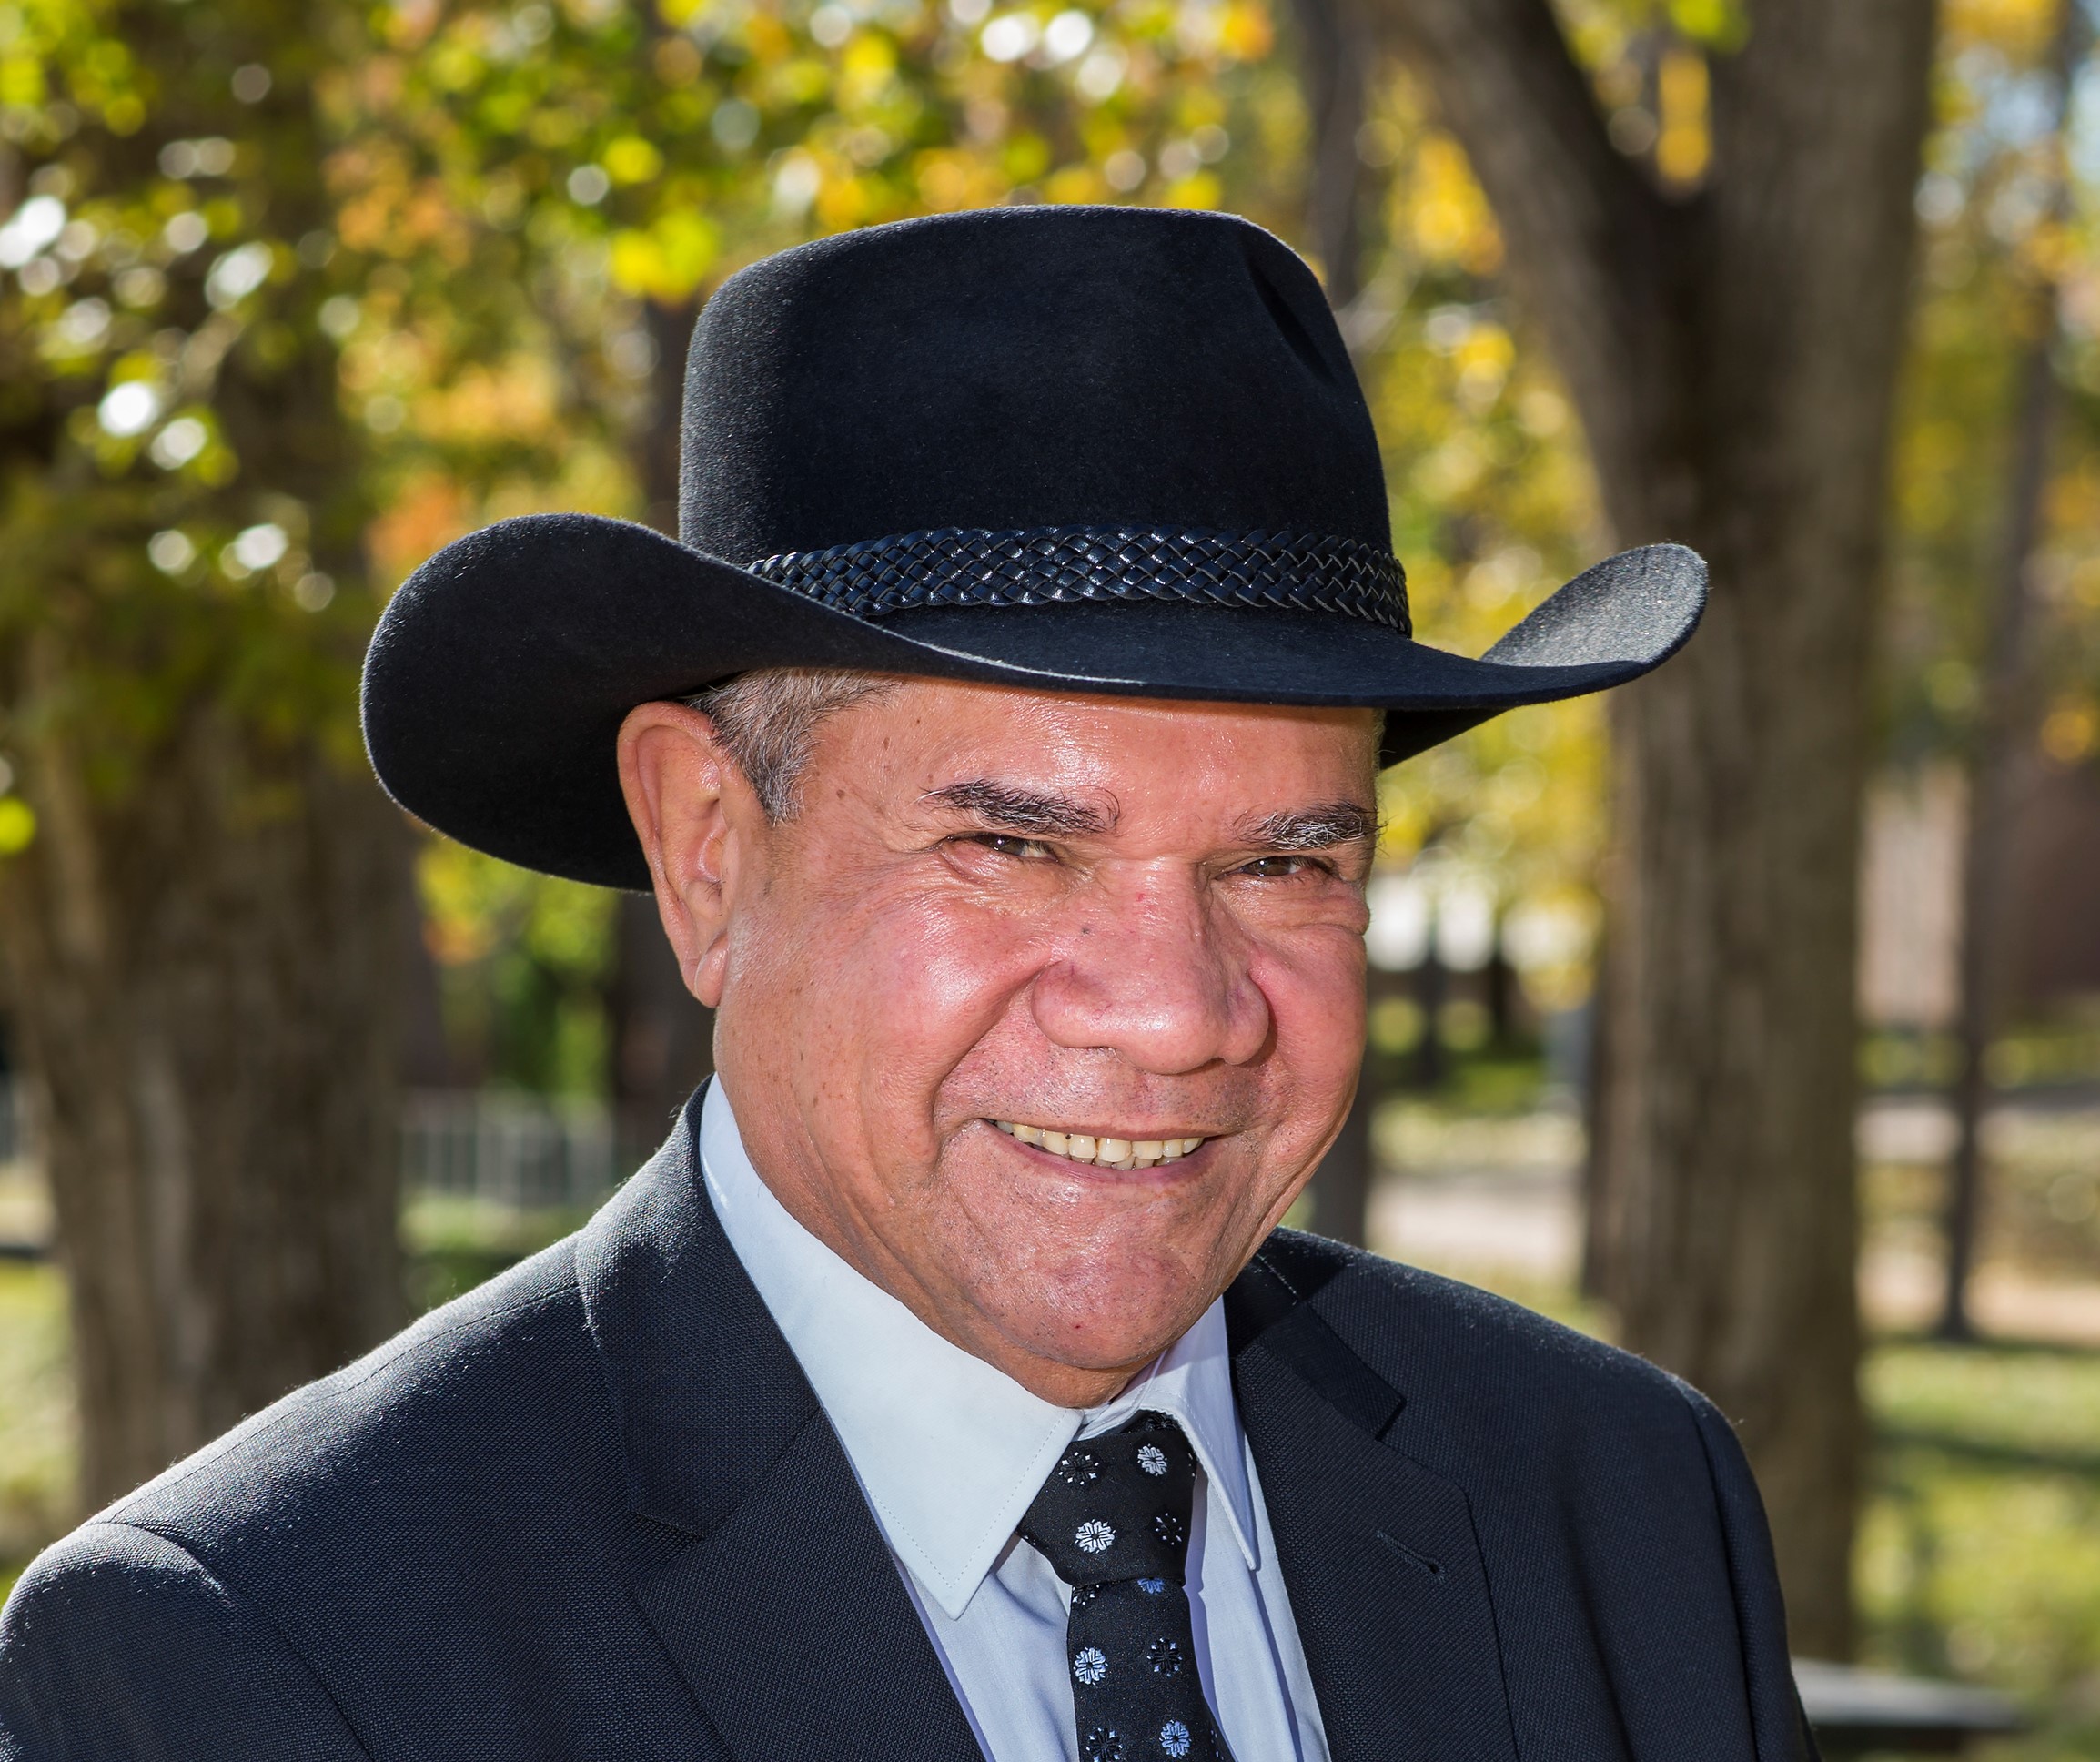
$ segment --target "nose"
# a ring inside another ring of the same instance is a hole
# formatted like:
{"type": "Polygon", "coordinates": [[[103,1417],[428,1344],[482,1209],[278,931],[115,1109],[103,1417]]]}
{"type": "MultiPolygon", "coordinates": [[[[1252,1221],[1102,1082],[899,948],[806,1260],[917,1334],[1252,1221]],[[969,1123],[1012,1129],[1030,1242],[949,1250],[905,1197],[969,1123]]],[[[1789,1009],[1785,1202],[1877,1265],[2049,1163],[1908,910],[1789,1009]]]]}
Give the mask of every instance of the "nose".
{"type": "Polygon", "coordinates": [[[1076,906],[1059,957],[1038,973],[1029,994],[1035,1019],[1048,1039],[1064,1048],[1114,1050],[1147,1073],[1171,1076],[1196,1070],[1215,1061],[1243,1065],[1257,1056],[1270,1037],[1269,1004],[1251,974],[1251,947],[1242,928],[1209,900],[1195,875],[1150,870],[1119,883],[1096,884],[1076,906]]]}

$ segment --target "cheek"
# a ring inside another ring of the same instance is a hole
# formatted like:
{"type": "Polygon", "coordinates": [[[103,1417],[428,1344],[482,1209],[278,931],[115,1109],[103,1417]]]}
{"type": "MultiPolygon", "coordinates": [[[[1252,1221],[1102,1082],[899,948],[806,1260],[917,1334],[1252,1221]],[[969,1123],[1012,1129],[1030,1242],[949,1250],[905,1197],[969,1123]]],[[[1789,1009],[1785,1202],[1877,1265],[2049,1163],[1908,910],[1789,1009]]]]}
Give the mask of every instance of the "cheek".
{"type": "Polygon", "coordinates": [[[1361,937],[1339,929],[1321,928],[1262,949],[1250,972],[1267,999],[1275,1028],[1271,1066],[1275,1080],[1289,1090],[1284,1103],[1287,1135],[1318,1135],[1339,1117],[1360,1068],[1365,1036],[1364,989],[1365,958],[1361,937]]]}
{"type": "Polygon", "coordinates": [[[996,1018],[1034,966],[1029,937],[995,915],[919,898],[902,902],[867,926],[864,947],[871,984],[881,987],[884,998],[874,1000],[877,1012],[893,1018],[893,1030],[914,1040],[964,1048],[975,1042],[996,1018]]]}
{"type": "Polygon", "coordinates": [[[935,1099],[944,1079],[994,1028],[1033,968],[1029,937],[1007,920],[902,888],[887,896],[861,889],[793,903],[754,928],[752,977],[774,994],[790,993],[800,1042],[794,1054],[803,1092],[852,1093],[861,1119],[880,1122],[891,1152],[908,1143],[914,1155],[930,1155],[942,1123],[935,1117],[935,1099]]]}

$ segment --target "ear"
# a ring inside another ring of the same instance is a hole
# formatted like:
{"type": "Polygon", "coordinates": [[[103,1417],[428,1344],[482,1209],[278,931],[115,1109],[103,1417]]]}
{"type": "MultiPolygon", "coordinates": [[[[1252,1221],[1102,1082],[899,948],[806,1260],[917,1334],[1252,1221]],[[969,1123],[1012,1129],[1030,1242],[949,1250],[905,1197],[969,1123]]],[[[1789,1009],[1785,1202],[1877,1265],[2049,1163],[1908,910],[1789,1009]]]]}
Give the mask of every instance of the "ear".
{"type": "Polygon", "coordinates": [[[625,803],[649,866],[661,919],[689,990],[710,1008],[720,1003],[727,955],[726,931],[740,869],[748,866],[750,835],[763,815],[737,766],[720,747],[712,724],[704,714],[674,702],[652,702],[639,706],[627,715],[618,735],[618,765],[625,803]]]}

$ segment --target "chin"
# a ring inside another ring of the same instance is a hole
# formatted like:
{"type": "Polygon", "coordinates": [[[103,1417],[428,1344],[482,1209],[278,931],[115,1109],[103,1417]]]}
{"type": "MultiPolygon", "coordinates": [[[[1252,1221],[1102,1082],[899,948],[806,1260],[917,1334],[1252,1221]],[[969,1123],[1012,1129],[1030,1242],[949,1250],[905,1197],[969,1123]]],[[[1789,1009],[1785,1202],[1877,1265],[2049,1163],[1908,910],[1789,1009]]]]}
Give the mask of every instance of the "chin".
{"type": "Polygon", "coordinates": [[[1004,1332],[1015,1344],[1035,1354],[1077,1370],[1106,1372],[1145,1364],[1174,1342],[1205,1311],[1217,1294],[1177,1268],[1171,1277],[1160,1277],[1156,1268],[1152,1280],[1139,1286],[1093,1276],[1065,1287],[1039,1282],[1001,1292],[998,1306],[1007,1319],[1004,1332]]]}

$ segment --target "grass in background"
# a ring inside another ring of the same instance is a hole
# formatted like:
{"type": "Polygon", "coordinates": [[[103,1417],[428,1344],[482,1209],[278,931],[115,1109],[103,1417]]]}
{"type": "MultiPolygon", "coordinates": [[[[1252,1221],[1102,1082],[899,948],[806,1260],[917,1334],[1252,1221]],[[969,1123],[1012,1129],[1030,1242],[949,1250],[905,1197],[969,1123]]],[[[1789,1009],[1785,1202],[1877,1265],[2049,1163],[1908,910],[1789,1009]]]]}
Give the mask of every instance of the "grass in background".
{"type": "Polygon", "coordinates": [[[69,1347],[63,1280],[54,1267],[0,1262],[0,1597],[4,1597],[30,1555],[66,1528],[71,1520],[76,1437],[67,1353],[69,1347]]]}
{"type": "Polygon", "coordinates": [[[1898,1342],[1881,1345],[1869,1360],[1866,1388],[1880,1437],[1856,1568],[1868,1661],[1899,1670],[1984,1683],[2017,1696],[2036,1723],[2034,1732],[1978,1752],[1994,1762],[2061,1762],[2100,1757],[2100,1353],[1898,1342]]]}
{"type": "Polygon", "coordinates": [[[581,1227],[590,1215],[585,1211],[553,1208],[525,1210],[499,1206],[476,1199],[430,1195],[413,1199],[404,1210],[402,1233],[409,1301],[418,1313],[442,1305],[581,1227]]]}

